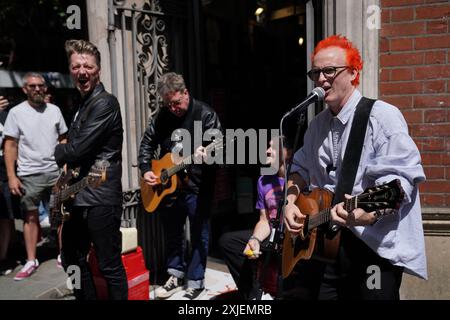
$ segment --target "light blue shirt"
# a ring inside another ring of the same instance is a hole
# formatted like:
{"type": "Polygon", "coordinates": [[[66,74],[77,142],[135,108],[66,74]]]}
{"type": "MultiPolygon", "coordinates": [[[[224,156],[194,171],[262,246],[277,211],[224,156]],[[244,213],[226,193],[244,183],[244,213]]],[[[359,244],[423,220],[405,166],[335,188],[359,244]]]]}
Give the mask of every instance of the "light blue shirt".
{"type": "MultiPolygon", "coordinates": [[[[377,100],[374,105],[371,112],[360,162],[356,176],[352,195],[361,194],[367,187],[371,187],[399,178],[405,193],[405,198],[398,212],[385,216],[374,225],[350,227],[354,234],[361,238],[368,246],[395,265],[404,267],[406,272],[422,278],[427,279],[427,273],[425,249],[418,184],[426,179],[421,163],[421,158],[416,145],[408,133],[408,129],[405,119],[397,108],[385,102],[377,100]]],[[[298,172],[312,188],[321,187],[334,192],[336,186],[356,107],[362,96],[360,92],[355,89],[350,98],[335,118],[329,109],[325,109],[312,120],[305,134],[303,147],[295,153],[291,172],[298,172]],[[327,168],[336,166],[338,170],[327,173],[327,168]]]]}

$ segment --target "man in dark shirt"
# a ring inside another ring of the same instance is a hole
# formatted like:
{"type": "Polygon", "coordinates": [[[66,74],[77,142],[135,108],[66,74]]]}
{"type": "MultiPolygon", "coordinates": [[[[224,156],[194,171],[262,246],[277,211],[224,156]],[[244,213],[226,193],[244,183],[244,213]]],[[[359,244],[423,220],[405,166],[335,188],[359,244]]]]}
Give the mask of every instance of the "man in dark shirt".
{"type": "MultiPolygon", "coordinates": [[[[187,287],[183,299],[193,300],[200,297],[204,289],[204,277],[208,252],[209,228],[209,209],[214,183],[214,167],[206,164],[199,164],[195,161],[181,177],[184,182],[181,187],[175,193],[176,198],[170,207],[164,207],[164,204],[160,205],[163,223],[167,232],[167,270],[170,277],[165,285],[156,290],[156,298],[168,298],[181,289],[186,278],[187,287]],[[189,217],[192,251],[188,261],[184,260],[183,231],[187,215],[189,217]]],[[[152,171],[151,160],[156,159],[158,147],[162,148],[159,154],[162,156],[169,152],[177,154],[174,150],[181,150],[176,138],[179,131],[188,130],[193,143],[195,123],[200,124],[202,132],[208,131],[218,133],[221,129],[220,121],[216,113],[206,104],[191,97],[185,85],[184,78],[180,75],[172,72],[164,74],[158,83],[158,91],[165,105],[150,123],[141,142],[139,156],[139,166],[144,180],[150,187],[158,184],[158,175],[152,171]]],[[[197,155],[206,156],[204,146],[196,146],[191,143],[191,150],[195,150],[197,155]]],[[[182,150],[184,158],[190,155],[186,150],[182,150]]]]}
{"type": "Polygon", "coordinates": [[[65,43],[69,62],[69,69],[74,82],[81,96],[81,105],[71,125],[67,144],[58,146],[55,150],[55,159],[59,165],[67,164],[69,168],[80,167],[80,177],[86,176],[94,164],[98,161],[107,161],[109,165],[106,172],[106,181],[96,188],[87,187],[76,195],[70,219],[64,223],[62,238],[62,260],[65,270],[71,265],[76,265],[80,267],[81,275],[81,287],[73,289],[77,299],[96,299],[92,277],[86,263],[86,257],[92,244],[94,248],[100,271],[106,280],[110,299],[126,300],[128,295],[127,279],[121,258],[121,236],[120,229],[122,209],[122,189],[121,180],[122,170],[121,157],[123,138],[122,120],[118,101],[114,96],[106,92],[100,80],[100,53],[94,45],[84,40],[70,40],[65,43]]]}

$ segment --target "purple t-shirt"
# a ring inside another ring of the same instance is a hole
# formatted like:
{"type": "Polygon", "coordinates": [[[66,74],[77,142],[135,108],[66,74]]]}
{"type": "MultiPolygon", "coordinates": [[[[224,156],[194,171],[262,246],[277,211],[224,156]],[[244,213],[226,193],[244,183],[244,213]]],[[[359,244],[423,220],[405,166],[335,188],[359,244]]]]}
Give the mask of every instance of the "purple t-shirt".
{"type": "Polygon", "coordinates": [[[284,179],[276,175],[264,175],[259,178],[257,186],[258,196],[256,207],[258,209],[265,209],[268,214],[270,218],[276,218],[279,200],[282,199],[283,195],[284,179]]]}

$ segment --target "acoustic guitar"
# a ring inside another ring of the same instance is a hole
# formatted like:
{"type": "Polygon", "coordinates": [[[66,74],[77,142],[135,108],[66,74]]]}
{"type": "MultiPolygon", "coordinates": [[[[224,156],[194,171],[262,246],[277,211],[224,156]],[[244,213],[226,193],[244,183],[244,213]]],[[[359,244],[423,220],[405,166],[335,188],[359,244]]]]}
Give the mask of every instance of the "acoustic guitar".
{"type": "MultiPolygon", "coordinates": [[[[175,192],[180,183],[180,180],[177,173],[187,168],[191,164],[193,163],[194,158],[194,154],[184,158],[177,164],[175,164],[174,159],[175,156],[171,153],[167,153],[160,160],[152,160],[152,170],[157,177],[158,175],[157,185],[151,186],[146,183],[142,177],[140,181],[141,195],[142,202],[144,207],[147,212],[152,213],[156,210],[164,197],[175,192]]],[[[224,148],[223,138],[218,138],[204,149],[206,153],[210,152],[214,150],[217,151],[224,148]]]]}
{"type": "Polygon", "coordinates": [[[109,166],[109,162],[105,160],[98,160],[91,168],[87,175],[79,180],[79,168],[73,169],[69,169],[61,174],[52,190],[50,198],[49,206],[51,210],[51,226],[55,229],[61,220],[67,220],[70,216],[69,208],[74,197],[78,193],[86,187],[99,187],[106,179],[106,171],[109,166]]]}
{"type": "MultiPolygon", "coordinates": [[[[294,237],[285,229],[284,241],[282,248],[282,277],[287,278],[300,259],[310,259],[313,255],[321,260],[330,262],[335,260],[337,255],[339,244],[340,235],[339,233],[329,240],[323,231],[317,228],[331,221],[331,205],[333,197],[333,193],[324,189],[315,189],[308,193],[301,193],[297,199],[295,204],[306,217],[304,223],[303,228],[298,236],[294,237]]],[[[404,192],[401,186],[399,179],[395,179],[390,182],[372,188],[368,188],[362,193],[344,201],[344,209],[349,212],[357,208],[362,208],[367,212],[371,212],[376,210],[393,209],[398,210],[401,203],[404,197],[404,192]]]]}

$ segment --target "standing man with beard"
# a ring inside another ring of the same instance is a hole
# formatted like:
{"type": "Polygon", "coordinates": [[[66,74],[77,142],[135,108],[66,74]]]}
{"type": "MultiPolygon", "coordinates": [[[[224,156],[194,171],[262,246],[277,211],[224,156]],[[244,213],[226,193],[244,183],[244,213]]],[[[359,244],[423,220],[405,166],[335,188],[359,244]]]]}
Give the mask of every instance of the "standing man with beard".
{"type": "Polygon", "coordinates": [[[38,239],[39,227],[38,207],[41,200],[48,200],[53,186],[59,175],[59,170],[53,155],[54,148],[57,144],[66,142],[65,135],[68,130],[60,110],[57,106],[45,102],[46,84],[42,75],[35,73],[27,73],[24,78],[23,91],[27,96],[27,100],[11,109],[5,122],[4,133],[5,138],[4,155],[10,191],[12,195],[21,197],[21,204],[24,214],[24,237],[27,254],[27,261],[24,266],[15,276],[14,280],[22,280],[30,276],[38,268],[39,263],[36,257],[36,247],[38,239]]]}
{"type": "Polygon", "coordinates": [[[115,300],[126,300],[128,296],[127,280],[121,257],[121,251],[122,241],[120,229],[122,210],[122,187],[121,183],[122,169],[122,158],[123,128],[120,107],[116,97],[106,92],[103,85],[100,81],[101,58],[100,53],[95,45],[85,40],[68,40],[65,47],[69,63],[69,69],[74,83],[81,96],[81,103],[70,128],[67,144],[55,146],[55,158],[59,165],[67,164],[69,168],[81,167],[80,178],[85,177],[97,160],[109,162],[106,174],[106,181],[96,188],[87,187],[76,194],[70,219],[64,222],[62,237],[62,263],[65,270],[71,265],[79,266],[81,273],[81,288],[73,290],[77,299],[96,299],[96,294],[91,274],[86,261],[87,256],[92,244],[94,248],[100,271],[107,282],[109,298],[115,300]]]}

